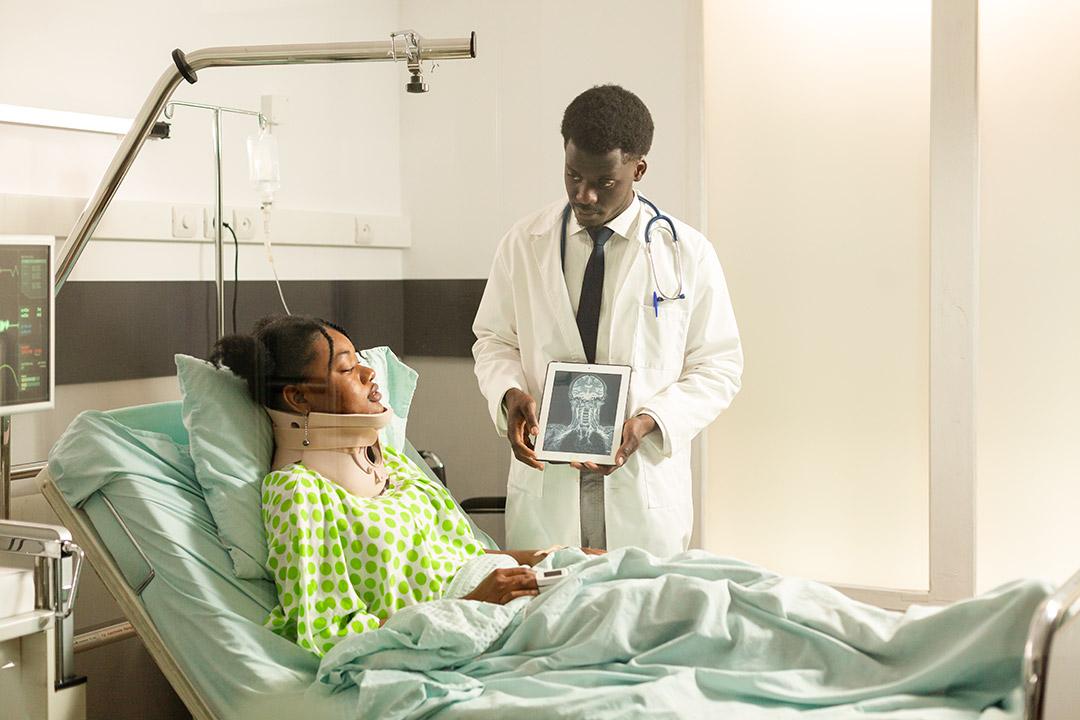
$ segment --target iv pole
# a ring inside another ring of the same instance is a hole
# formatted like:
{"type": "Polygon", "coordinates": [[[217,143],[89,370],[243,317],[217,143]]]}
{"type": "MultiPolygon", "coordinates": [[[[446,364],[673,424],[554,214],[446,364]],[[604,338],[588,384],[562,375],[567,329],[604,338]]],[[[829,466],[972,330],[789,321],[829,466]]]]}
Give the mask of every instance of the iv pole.
{"type": "Polygon", "coordinates": [[[165,105],[164,116],[168,119],[172,119],[175,105],[211,110],[213,114],[212,127],[212,136],[214,147],[215,171],[215,275],[217,306],[217,340],[225,335],[224,267],[224,230],[222,180],[222,136],[221,113],[231,113],[258,117],[260,130],[269,126],[269,121],[261,112],[199,103],[180,101],[172,101],[165,105]]]}

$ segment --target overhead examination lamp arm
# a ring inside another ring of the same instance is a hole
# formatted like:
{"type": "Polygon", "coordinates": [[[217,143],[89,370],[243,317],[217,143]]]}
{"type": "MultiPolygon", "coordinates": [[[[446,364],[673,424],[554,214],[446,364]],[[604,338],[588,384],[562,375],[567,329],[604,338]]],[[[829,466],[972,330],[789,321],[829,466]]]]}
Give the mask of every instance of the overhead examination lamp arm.
{"type": "Polygon", "coordinates": [[[85,247],[168,101],[181,81],[196,82],[198,72],[206,68],[221,67],[384,61],[406,61],[411,74],[410,83],[414,84],[419,76],[418,62],[476,58],[476,35],[474,31],[468,38],[426,39],[410,31],[404,34],[396,33],[386,41],[218,47],[202,49],[186,54],[177,49],[173,53],[174,64],[163,73],[151,91],[122,141],[102,180],[77,220],[63,248],[63,254],[55,273],[55,293],[59,294],[85,247]]]}

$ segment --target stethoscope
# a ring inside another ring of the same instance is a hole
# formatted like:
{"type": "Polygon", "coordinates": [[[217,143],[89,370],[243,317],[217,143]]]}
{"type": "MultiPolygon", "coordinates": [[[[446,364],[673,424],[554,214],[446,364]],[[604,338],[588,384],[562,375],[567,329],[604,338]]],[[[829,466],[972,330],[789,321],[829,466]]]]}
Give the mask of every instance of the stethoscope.
{"type": "MultiPolygon", "coordinates": [[[[683,271],[681,260],[681,249],[677,231],[671,218],[663,214],[655,204],[639,194],[638,198],[653,211],[653,217],[648,220],[645,230],[645,243],[646,251],[654,284],[653,301],[654,314],[658,317],[660,303],[673,300],[685,299],[683,271]],[[674,266],[677,286],[673,294],[666,294],[660,286],[655,264],[655,260],[652,251],[652,230],[657,223],[664,223],[668,226],[674,251],[674,266]]],[[[568,202],[563,212],[560,239],[560,249],[563,265],[565,262],[567,229],[572,208],[568,202]]]]}

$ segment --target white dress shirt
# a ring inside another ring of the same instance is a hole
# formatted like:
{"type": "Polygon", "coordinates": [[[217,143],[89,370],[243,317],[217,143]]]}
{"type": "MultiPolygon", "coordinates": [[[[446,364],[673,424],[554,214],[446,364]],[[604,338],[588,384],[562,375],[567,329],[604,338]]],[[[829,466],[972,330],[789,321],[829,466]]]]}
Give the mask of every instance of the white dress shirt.
{"type": "MultiPolygon", "coordinates": [[[[596,363],[610,364],[609,343],[615,292],[629,268],[626,259],[630,256],[626,251],[629,243],[637,241],[630,239],[639,213],[640,201],[635,193],[632,202],[623,212],[604,225],[614,232],[604,247],[604,278],[595,354],[596,363]]],[[[564,274],[568,293],[575,316],[577,315],[586,266],[593,251],[594,243],[589,233],[579,225],[571,211],[566,230],[566,252],[564,266],[564,274]]]]}

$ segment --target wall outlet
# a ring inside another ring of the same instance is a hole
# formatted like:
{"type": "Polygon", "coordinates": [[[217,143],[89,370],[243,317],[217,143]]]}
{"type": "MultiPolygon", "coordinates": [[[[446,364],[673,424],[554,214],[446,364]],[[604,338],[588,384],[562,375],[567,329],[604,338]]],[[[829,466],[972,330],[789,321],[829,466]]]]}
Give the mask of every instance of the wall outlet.
{"type": "Polygon", "coordinates": [[[172,236],[175,238],[192,238],[196,237],[198,226],[198,207],[194,206],[174,206],[171,208],[172,218],[172,236]]]}
{"type": "Polygon", "coordinates": [[[373,234],[373,230],[371,222],[357,216],[355,223],[354,244],[362,246],[371,245],[374,239],[373,234]]]}
{"type": "MultiPolygon", "coordinates": [[[[216,213],[214,207],[203,208],[203,222],[204,238],[212,240],[216,238],[216,213]]],[[[223,229],[223,235],[228,237],[228,231],[223,229]]]]}
{"type": "Polygon", "coordinates": [[[254,240],[256,231],[256,221],[257,211],[253,209],[234,209],[232,213],[232,218],[231,225],[237,236],[237,240],[254,240]]]}

